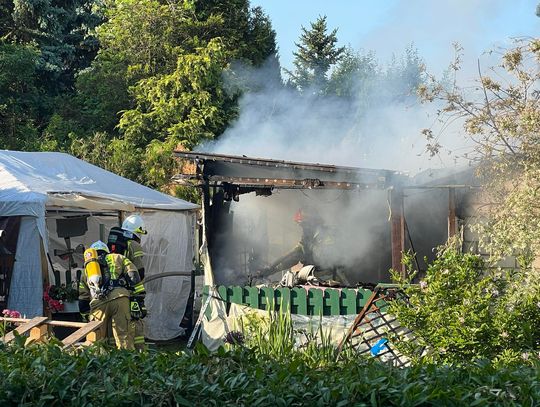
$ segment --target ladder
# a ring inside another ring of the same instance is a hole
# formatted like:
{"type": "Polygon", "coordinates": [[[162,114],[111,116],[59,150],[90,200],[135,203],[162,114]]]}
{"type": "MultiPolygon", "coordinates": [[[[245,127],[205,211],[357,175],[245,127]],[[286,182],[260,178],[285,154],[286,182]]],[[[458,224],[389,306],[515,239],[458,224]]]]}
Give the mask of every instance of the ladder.
{"type": "Polygon", "coordinates": [[[400,325],[396,317],[388,313],[389,301],[404,301],[409,304],[407,295],[398,287],[389,285],[378,285],[374,290],[363,309],[359,312],[344,338],[339,345],[337,351],[338,358],[345,347],[353,348],[359,355],[370,355],[399,367],[410,365],[409,359],[398,351],[394,346],[395,342],[406,341],[416,342],[417,338],[413,331],[400,325]]]}
{"type": "Polygon", "coordinates": [[[61,326],[75,328],[76,331],[61,341],[64,349],[78,345],[89,345],[104,337],[102,321],[92,321],[87,323],[66,321],[58,321],[52,320],[47,317],[36,317],[31,319],[0,317],[0,324],[4,324],[9,323],[17,326],[16,328],[4,333],[0,338],[0,343],[10,343],[18,336],[24,336],[28,335],[24,345],[37,342],[43,342],[49,334],[51,326],[61,326]]]}

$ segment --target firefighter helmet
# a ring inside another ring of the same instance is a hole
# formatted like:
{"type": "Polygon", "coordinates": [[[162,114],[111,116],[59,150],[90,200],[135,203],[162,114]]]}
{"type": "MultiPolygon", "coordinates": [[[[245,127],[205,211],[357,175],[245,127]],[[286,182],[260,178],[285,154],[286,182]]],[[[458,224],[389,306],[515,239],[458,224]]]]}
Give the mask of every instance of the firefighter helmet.
{"type": "Polygon", "coordinates": [[[105,251],[106,253],[110,253],[108,246],[103,242],[99,240],[95,242],[90,246],[91,249],[95,249],[97,251],[105,251]]]}
{"type": "Polygon", "coordinates": [[[129,231],[136,234],[147,234],[147,232],[145,228],[144,222],[141,216],[137,214],[134,214],[125,219],[122,225],[122,229],[129,231]]]}

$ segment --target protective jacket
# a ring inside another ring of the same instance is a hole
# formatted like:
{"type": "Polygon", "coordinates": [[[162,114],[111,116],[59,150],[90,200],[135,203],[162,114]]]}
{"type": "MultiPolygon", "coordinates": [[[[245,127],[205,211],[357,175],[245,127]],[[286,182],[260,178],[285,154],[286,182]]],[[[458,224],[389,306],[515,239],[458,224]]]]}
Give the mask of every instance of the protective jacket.
{"type": "Polygon", "coordinates": [[[93,294],[87,283],[88,277],[85,269],[79,285],[79,308],[82,313],[84,304],[89,304],[90,319],[103,321],[107,332],[107,336],[114,336],[116,345],[120,349],[135,349],[133,331],[130,325],[131,316],[130,311],[130,290],[136,284],[140,282],[140,277],[134,264],[127,258],[119,254],[113,253],[101,256],[100,261],[102,280],[102,289],[99,295],[93,294]]]}
{"type": "Polygon", "coordinates": [[[123,296],[130,297],[130,289],[140,282],[140,277],[137,269],[133,263],[126,257],[122,255],[114,253],[110,253],[103,257],[102,271],[103,277],[103,285],[111,287],[105,298],[92,298],[90,289],[87,282],[88,277],[85,272],[82,273],[81,280],[79,284],[79,301],[90,301],[90,308],[93,309],[98,307],[103,304],[123,296]]]}

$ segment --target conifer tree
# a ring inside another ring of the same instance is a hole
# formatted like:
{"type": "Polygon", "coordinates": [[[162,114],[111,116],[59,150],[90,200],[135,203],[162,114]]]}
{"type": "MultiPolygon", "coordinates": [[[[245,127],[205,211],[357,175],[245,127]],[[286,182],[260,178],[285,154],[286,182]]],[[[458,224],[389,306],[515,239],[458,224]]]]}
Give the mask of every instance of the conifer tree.
{"type": "Polygon", "coordinates": [[[294,44],[299,48],[294,54],[295,58],[293,62],[295,67],[294,72],[286,71],[290,75],[290,80],[300,91],[304,91],[309,88],[314,88],[321,92],[325,91],[328,80],[328,74],[333,65],[339,62],[345,51],[345,47],[337,47],[337,28],[328,33],[326,15],[318,18],[316,22],[312,23],[309,30],[303,27],[299,43],[294,44]]]}

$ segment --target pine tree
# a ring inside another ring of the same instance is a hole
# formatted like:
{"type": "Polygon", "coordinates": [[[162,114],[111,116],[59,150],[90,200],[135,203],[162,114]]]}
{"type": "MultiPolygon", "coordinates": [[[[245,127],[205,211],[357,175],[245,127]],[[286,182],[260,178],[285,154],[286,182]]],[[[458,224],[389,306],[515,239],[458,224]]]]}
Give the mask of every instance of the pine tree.
{"type": "Polygon", "coordinates": [[[327,26],[326,16],[318,18],[316,22],[311,23],[311,29],[302,28],[302,32],[299,43],[295,43],[299,50],[294,53],[295,58],[293,62],[295,68],[294,72],[286,71],[290,77],[290,81],[302,92],[309,88],[314,88],[321,92],[325,91],[328,81],[328,74],[333,65],[339,62],[345,51],[345,47],[337,47],[337,28],[328,33],[327,26]]]}

